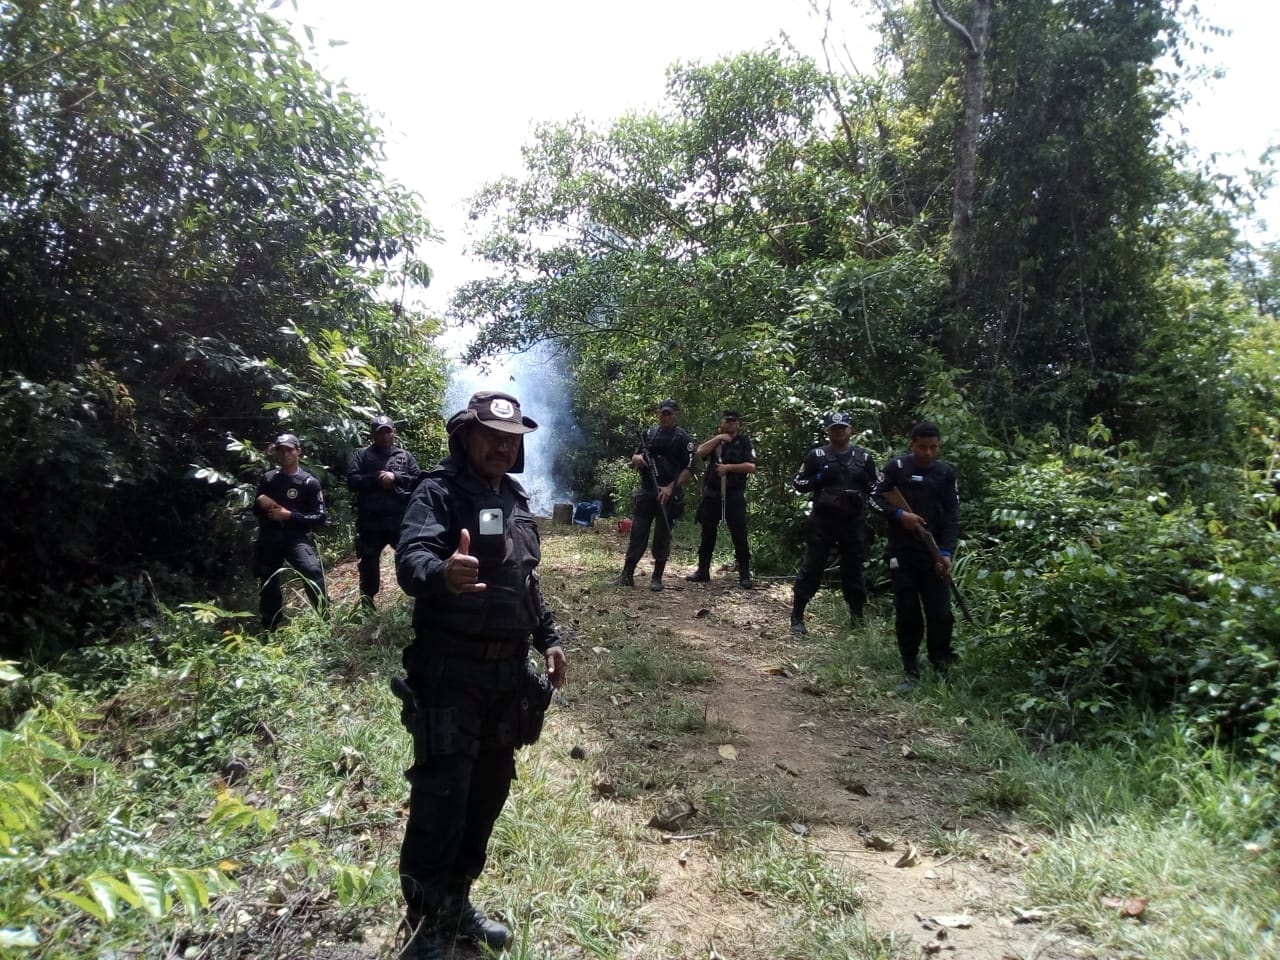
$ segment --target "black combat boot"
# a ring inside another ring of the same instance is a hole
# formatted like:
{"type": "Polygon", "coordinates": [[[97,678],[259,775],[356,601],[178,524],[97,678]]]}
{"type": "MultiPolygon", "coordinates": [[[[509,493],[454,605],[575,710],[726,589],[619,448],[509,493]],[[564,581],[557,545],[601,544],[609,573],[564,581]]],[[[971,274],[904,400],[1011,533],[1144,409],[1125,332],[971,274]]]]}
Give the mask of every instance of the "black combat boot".
{"type": "Polygon", "coordinates": [[[790,629],[793,634],[797,636],[805,636],[807,632],[804,621],[804,612],[806,603],[793,599],[793,606],[790,618],[790,629]]]}
{"type": "Polygon", "coordinates": [[[403,922],[408,935],[405,945],[397,956],[397,960],[448,960],[448,951],[443,937],[434,919],[419,918],[411,914],[403,922]]]}
{"type": "Polygon", "coordinates": [[[615,579],[610,582],[612,586],[634,587],[634,566],[626,566],[622,571],[615,579]]]}
{"type": "Polygon", "coordinates": [[[650,586],[650,590],[654,592],[661,592],[664,588],[662,581],[662,576],[665,569],[666,560],[658,561],[655,560],[654,568],[651,577],[650,586]]]}
{"type": "Polygon", "coordinates": [[[454,887],[447,893],[440,912],[441,925],[446,933],[453,932],[456,937],[467,940],[477,945],[483,944],[493,949],[503,949],[511,940],[510,930],[503,924],[488,917],[471,903],[469,896],[470,884],[464,882],[454,887]]]}
{"type": "Polygon", "coordinates": [[[739,573],[739,584],[741,588],[751,590],[754,585],[751,576],[749,563],[744,563],[740,560],[738,565],[739,573]]]}
{"type": "Polygon", "coordinates": [[[685,580],[691,582],[710,582],[709,569],[700,566],[691,574],[686,576],[685,580]]]}

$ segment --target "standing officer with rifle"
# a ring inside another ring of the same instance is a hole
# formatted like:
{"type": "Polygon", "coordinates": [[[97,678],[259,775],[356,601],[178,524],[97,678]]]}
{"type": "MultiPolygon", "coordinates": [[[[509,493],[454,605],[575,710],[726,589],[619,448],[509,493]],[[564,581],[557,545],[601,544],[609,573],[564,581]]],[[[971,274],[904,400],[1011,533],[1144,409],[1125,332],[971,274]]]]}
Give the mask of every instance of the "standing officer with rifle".
{"type": "Polygon", "coordinates": [[[957,660],[952,648],[953,617],[950,604],[952,556],[958,543],[959,507],[956,468],[938,459],[941,438],[936,424],[919,422],[912,430],[908,455],[890,460],[878,478],[872,497],[873,508],[888,517],[888,557],[894,593],[896,637],[906,677],[901,689],[909,689],[920,678],[918,656],[922,635],[925,640],[931,666],[941,675],[957,660]]]}
{"type": "Polygon", "coordinates": [[[861,620],[866,599],[866,590],[863,571],[867,550],[866,502],[876,477],[874,460],[868,451],[851,443],[851,418],[846,412],[832,412],[824,418],[829,443],[810,450],[793,481],[796,492],[813,494],[813,507],[809,520],[806,552],[794,586],[790,629],[796,635],[805,635],[804,608],[819,590],[831,548],[839,552],[842,591],[849,610],[851,625],[861,620]]]}
{"type": "Polygon", "coordinates": [[[514,755],[518,745],[536,742],[551,691],[565,682],[566,661],[554,622],[540,591],[536,568],[541,560],[538,534],[525,491],[509,474],[523,470],[523,435],[538,428],[509,393],[479,392],[446,423],[450,456],[426,474],[409,499],[396,554],[398,583],[414,599],[414,641],[402,655],[409,680],[396,679],[391,686],[404,703],[402,720],[413,735],[413,765],[407,772],[411,796],[399,866],[410,937],[401,960],[443,960],[454,955],[455,937],[499,951],[511,940],[507,926],[481,912],[470,900],[471,885],[485,866],[488,842],[516,774],[514,755]],[[528,658],[531,644],[541,654],[546,674],[535,672],[528,658]]]}
{"type": "Polygon", "coordinates": [[[697,517],[702,525],[697,569],[684,579],[693,582],[706,582],[710,580],[710,565],[716,542],[719,523],[726,524],[733,542],[740,586],[747,590],[752,588],[745,493],[747,477],[756,470],[756,456],[752,443],[740,430],[740,417],[736,410],[723,410],[718,433],[697,446],[697,455],[704,461],[714,458],[708,465],[697,517]]]}
{"type": "Polygon", "coordinates": [[[681,488],[693,475],[694,444],[688,433],[675,424],[679,406],[674,399],[666,398],[659,404],[659,424],[639,433],[639,442],[631,460],[632,466],[641,473],[641,487],[633,498],[631,531],[622,571],[613,584],[632,588],[635,569],[648,544],[650,527],[655,526],[652,543],[653,569],[649,588],[656,593],[663,590],[662,576],[670,553],[673,525],[684,509],[681,488]]]}

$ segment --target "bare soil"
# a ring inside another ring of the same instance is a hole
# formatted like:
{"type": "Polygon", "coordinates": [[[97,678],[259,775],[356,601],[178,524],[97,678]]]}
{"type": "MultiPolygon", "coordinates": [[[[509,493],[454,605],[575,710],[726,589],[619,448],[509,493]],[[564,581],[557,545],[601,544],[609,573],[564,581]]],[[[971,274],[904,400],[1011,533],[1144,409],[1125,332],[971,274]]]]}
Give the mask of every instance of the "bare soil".
{"type": "MultiPolygon", "coordinates": [[[[953,721],[921,724],[918,711],[889,693],[858,702],[820,689],[797,667],[824,638],[820,627],[799,639],[789,632],[790,582],[759,580],[755,590],[741,590],[733,571],[715,570],[711,583],[689,584],[674,556],[661,593],[649,592],[646,556],[632,589],[604,586],[598,572],[573,567],[571,546],[556,543],[562,537],[598,536],[611,544],[621,565],[622,539],[607,522],[588,530],[557,527],[543,521],[544,571],[548,580],[564,577],[583,586],[584,602],[632,615],[637,624],[664,628],[711,666],[714,678],[693,691],[711,723],[727,731],[732,755],[695,758],[717,764],[716,777],[764,784],[781,780],[801,788],[806,820],[790,826],[826,858],[859,876],[868,929],[893,936],[903,956],[936,955],[964,960],[1056,960],[1097,955],[1091,948],[1036,917],[1019,881],[1022,866],[1036,845],[1000,814],[968,810],[965,803],[982,771],[962,769],[945,759],[965,728],[953,721]],[[941,831],[965,838],[961,853],[932,849],[931,842],[941,831]]],[[[795,956],[769,944],[770,907],[747,891],[725,892],[716,885],[714,854],[695,817],[686,828],[654,833],[645,853],[660,884],[645,908],[646,941],[627,956],[757,960],[795,956]]],[[[340,603],[355,601],[355,564],[343,564],[329,571],[333,598],[340,603]]],[[[384,555],[384,601],[396,595],[389,553],[384,555]]],[[[372,930],[364,947],[385,956],[388,941],[372,930]]],[[[590,645],[587,636],[570,648],[569,685],[572,692],[575,646],[590,645]]],[[[654,812],[652,798],[633,814],[642,823],[654,812]]],[[[575,722],[571,706],[550,723],[575,722]]],[[[581,630],[589,633],[589,617],[583,616],[581,630]]]]}
{"type": "MultiPolygon", "coordinates": [[[[650,592],[644,560],[632,588],[606,588],[611,606],[635,613],[637,623],[663,627],[713,667],[714,680],[693,690],[710,722],[730,732],[731,758],[718,757],[717,777],[759,781],[793,780],[805,798],[806,822],[791,825],[820,852],[861,876],[868,927],[914,943],[922,953],[972,960],[1022,960],[1086,956],[1092,952],[1039,922],[1026,922],[1029,909],[1019,882],[1020,867],[1035,847],[1000,816],[963,809],[978,773],[924,758],[945,756],[964,726],[924,725],[908,718],[919,715],[890,694],[859,703],[822,691],[794,665],[824,640],[822,630],[811,624],[808,637],[795,637],[789,631],[791,584],[775,579],[757,581],[755,590],[742,590],[733,571],[716,570],[710,583],[686,583],[687,567],[669,566],[661,593],[650,592]],[[969,838],[964,855],[934,853],[927,840],[942,830],[969,838]]],[[[691,839],[655,844],[650,850],[661,886],[648,907],[647,926],[667,950],[644,955],[749,958],[776,957],[759,946],[756,933],[769,923],[747,898],[718,894],[696,821],[679,834],[691,839]]],[[[603,523],[589,533],[613,540],[620,568],[623,541],[603,523]]],[[[547,550],[552,565],[565,551],[547,550]]],[[[588,575],[562,566],[560,574],[588,575]]]]}

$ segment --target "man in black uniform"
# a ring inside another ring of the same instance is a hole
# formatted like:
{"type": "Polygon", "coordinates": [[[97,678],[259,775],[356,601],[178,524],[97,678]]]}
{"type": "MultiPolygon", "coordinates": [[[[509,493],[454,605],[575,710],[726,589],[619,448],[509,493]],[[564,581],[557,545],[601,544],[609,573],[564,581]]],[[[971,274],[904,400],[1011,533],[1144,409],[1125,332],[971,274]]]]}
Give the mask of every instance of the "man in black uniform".
{"type": "Polygon", "coordinates": [[[928,658],[935,669],[943,674],[956,659],[952,647],[953,616],[951,611],[948,579],[959,533],[957,475],[954,466],[937,459],[940,447],[940,432],[933,423],[920,422],[912,430],[908,455],[888,461],[873,490],[873,507],[888,518],[888,559],[893,584],[897,641],[907,679],[903,686],[908,689],[919,677],[918,654],[922,637],[926,639],[928,658]],[[919,533],[927,528],[935,539],[942,559],[935,563],[931,552],[919,533]],[[909,511],[885,501],[884,493],[897,489],[910,507],[909,511]]]}
{"type": "Polygon", "coordinates": [[[655,527],[652,544],[653,570],[649,589],[657,592],[663,589],[662,577],[670,552],[673,526],[684,508],[681,488],[693,475],[694,444],[688,433],[675,424],[679,407],[675,400],[667,398],[659,406],[659,424],[642,433],[642,442],[632,456],[632,466],[641,473],[641,486],[633,500],[630,537],[622,571],[614,583],[620,586],[633,586],[634,571],[648,544],[650,526],[655,527]],[[651,464],[645,449],[653,458],[651,464]],[[657,484],[653,476],[656,467],[657,484]]]}
{"type": "Polygon", "coordinates": [[[421,472],[413,456],[395,443],[396,436],[394,422],[386,416],[377,416],[371,424],[372,444],[354,454],[347,476],[348,487],[356,496],[357,515],[355,544],[358,560],[361,601],[362,606],[372,608],[380,586],[380,560],[383,548],[396,546],[406,505],[421,472]]]}
{"type": "Polygon", "coordinates": [[[745,493],[747,477],[756,470],[756,457],[752,443],[740,430],[740,418],[735,410],[725,410],[722,414],[718,433],[697,446],[697,455],[704,461],[715,458],[704,473],[705,480],[697,517],[702,525],[697,569],[685,579],[692,582],[706,582],[710,580],[710,564],[716,543],[719,523],[723,520],[728,527],[734,547],[740,585],[748,590],[752,587],[745,493]]]}
{"type": "Polygon", "coordinates": [[[455,936],[499,950],[511,939],[508,927],[484,915],[470,900],[470,887],[485,865],[488,840],[510,790],[516,746],[536,740],[550,691],[528,661],[530,641],[544,656],[547,680],[557,689],[564,683],[566,663],[554,622],[540,591],[536,569],[540,559],[539,537],[524,489],[507,474],[523,470],[523,435],[537,428],[509,393],[479,392],[447,424],[450,456],[423,477],[409,500],[396,553],[398,582],[415,600],[414,643],[403,652],[411,695],[403,718],[414,738],[414,764],[406,774],[411,786],[409,814],[399,863],[411,939],[402,956],[414,960],[440,960],[451,955],[455,936]]]}
{"type": "Polygon", "coordinates": [[[259,534],[254,546],[253,573],[260,579],[260,612],[263,626],[275,630],[282,622],[281,612],[283,604],[281,581],[286,563],[302,575],[306,591],[312,605],[323,613],[327,598],[323,570],[310,534],[326,522],[323,493],[319,482],[314,476],[299,468],[300,443],[296,435],[287,433],[278,436],[272,448],[278,466],[263,475],[258,485],[253,510],[259,521],[259,534]]]}
{"type": "Polygon", "coordinates": [[[849,610],[851,626],[861,619],[866,599],[863,569],[867,551],[866,502],[876,478],[874,460],[869,452],[851,443],[851,421],[848,413],[832,412],[824,418],[829,443],[810,450],[793,481],[796,491],[813,495],[812,511],[809,518],[806,552],[794,586],[791,631],[798,635],[805,635],[804,611],[807,604],[819,589],[832,547],[838,549],[843,595],[849,610]]]}

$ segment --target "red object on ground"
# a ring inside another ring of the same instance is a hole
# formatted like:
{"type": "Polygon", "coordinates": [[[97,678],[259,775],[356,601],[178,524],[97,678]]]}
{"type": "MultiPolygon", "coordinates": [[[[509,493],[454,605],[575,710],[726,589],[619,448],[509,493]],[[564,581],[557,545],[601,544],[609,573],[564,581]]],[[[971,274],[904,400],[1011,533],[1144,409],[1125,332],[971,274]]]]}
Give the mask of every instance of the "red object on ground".
{"type": "Polygon", "coordinates": [[[630,532],[632,525],[631,519],[627,518],[625,519],[621,519],[618,523],[618,532],[621,534],[625,534],[630,532]]]}

